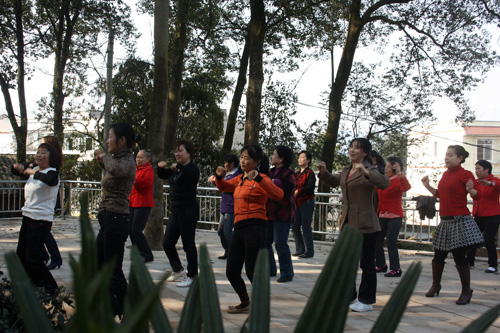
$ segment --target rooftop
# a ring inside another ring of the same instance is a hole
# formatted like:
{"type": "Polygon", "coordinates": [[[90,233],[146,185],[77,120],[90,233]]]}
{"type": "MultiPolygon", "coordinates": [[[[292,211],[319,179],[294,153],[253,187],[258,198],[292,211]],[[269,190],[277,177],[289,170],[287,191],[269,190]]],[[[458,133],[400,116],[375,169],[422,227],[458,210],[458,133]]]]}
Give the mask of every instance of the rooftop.
{"type": "MultiPolygon", "coordinates": [[[[460,281],[452,259],[448,259],[443,276],[442,288],[439,297],[427,298],[424,295],[431,285],[431,253],[419,251],[399,250],[403,274],[413,261],[422,261],[423,270],[398,329],[399,332],[459,332],[475,319],[500,302],[500,274],[486,274],[487,263],[480,257],[476,262],[476,266],[471,269],[471,285],[474,290],[471,304],[463,306],[454,304],[460,293],[460,281]]],[[[292,332],[300,316],[332,246],[325,243],[315,243],[315,258],[301,259],[293,258],[295,274],[293,281],[285,283],[277,283],[275,278],[271,278],[271,332],[292,332]]],[[[225,332],[238,332],[246,318],[246,314],[226,314],[226,306],[238,304],[238,298],[225,276],[225,261],[216,258],[224,253],[216,232],[197,230],[196,244],[206,243],[212,260],[224,322],[225,332]]],[[[79,225],[77,218],[56,219],[52,231],[61,251],[64,263],[60,268],[52,271],[57,282],[66,287],[71,288],[72,274],[68,263],[71,252],[76,258],[80,250],[79,225]]],[[[348,314],[345,332],[366,332],[370,330],[401,278],[388,278],[378,274],[377,302],[372,312],[348,314]]],[[[173,328],[177,327],[188,289],[175,287],[175,283],[167,283],[161,294],[162,302],[173,328]]],[[[15,251],[21,222],[21,218],[1,219],[0,228],[0,251],[4,254],[9,251],[15,251]]],[[[146,264],[154,280],[171,268],[163,251],[154,251],[156,261],[146,264]]],[[[130,256],[127,248],[123,266],[126,277],[130,268],[130,256]]],[[[500,332],[500,319],[497,319],[487,332],[500,332]]],[[[185,255],[179,242],[177,247],[182,261],[185,262],[185,255]]],[[[7,270],[3,254],[0,258],[0,270],[7,270]]],[[[97,233],[98,223],[93,219],[94,229],[97,233]]],[[[289,241],[292,253],[294,249],[293,241],[289,241]]],[[[359,286],[360,273],[357,277],[359,286]]]]}

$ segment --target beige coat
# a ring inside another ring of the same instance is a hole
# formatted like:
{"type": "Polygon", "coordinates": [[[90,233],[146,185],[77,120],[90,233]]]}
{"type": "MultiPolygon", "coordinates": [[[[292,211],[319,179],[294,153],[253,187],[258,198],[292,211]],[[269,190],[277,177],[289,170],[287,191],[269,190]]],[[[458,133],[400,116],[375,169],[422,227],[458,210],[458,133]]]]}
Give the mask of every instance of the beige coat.
{"type": "Polygon", "coordinates": [[[341,186],[344,202],[341,219],[341,229],[346,221],[364,234],[373,233],[381,230],[378,218],[373,204],[375,189],[386,189],[390,184],[389,178],[379,172],[376,165],[372,165],[365,160],[363,164],[370,173],[370,177],[366,177],[357,171],[352,174],[346,182],[346,179],[353,164],[344,167],[340,174],[331,174],[327,171],[319,175],[319,179],[331,187],[341,186]]]}

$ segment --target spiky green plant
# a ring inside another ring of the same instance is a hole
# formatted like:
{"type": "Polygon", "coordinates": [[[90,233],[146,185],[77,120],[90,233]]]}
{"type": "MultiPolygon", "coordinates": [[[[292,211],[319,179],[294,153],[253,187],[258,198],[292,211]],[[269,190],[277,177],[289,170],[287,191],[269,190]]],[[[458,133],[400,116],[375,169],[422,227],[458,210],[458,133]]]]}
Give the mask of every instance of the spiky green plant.
{"type": "MultiPolygon", "coordinates": [[[[76,304],[75,315],[67,330],[71,332],[147,332],[150,322],[155,332],[173,332],[158,296],[166,275],[155,285],[136,249],[132,249],[132,263],[125,306],[125,321],[120,324],[114,323],[108,291],[109,282],[111,278],[111,266],[106,266],[101,270],[97,270],[97,264],[95,240],[88,217],[86,196],[82,196],[81,207],[82,252],[79,263],[71,257],[71,265],[74,276],[74,288],[76,304]]],[[[355,228],[347,225],[342,232],[327,260],[296,327],[295,332],[311,331],[318,332],[343,332],[347,317],[349,301],[352,297],[361,248],[362,236],[355,228]]],[[[222,316],[214,276],[206,246],[204,243],[200,247],[200,276],[194,279],[185,301],[177,332],[223,332],[222,316]]],[[[52,331],[44,310],[40,306],[34,292],[33,287],[15,253],[8,253],[5,258],[19,302],[19,307],[29,332],[48,332],[52,331]]],[[[267,250],[263,249],[259,254],[256,265],[252,288],[252,300],[249,316],[242,328],[241,332],[269,332],[270,312],[269,279],[269,263],[267,250]]],[[[388,303],[380,315],[372,330],[374,332],[395,332],[416,284],[422,268],[420,263],[413,263],[401,280],[388,303]]],[[[500,315],[500,304],[470,324],[463,332],[484,332],[500,315]]]]}

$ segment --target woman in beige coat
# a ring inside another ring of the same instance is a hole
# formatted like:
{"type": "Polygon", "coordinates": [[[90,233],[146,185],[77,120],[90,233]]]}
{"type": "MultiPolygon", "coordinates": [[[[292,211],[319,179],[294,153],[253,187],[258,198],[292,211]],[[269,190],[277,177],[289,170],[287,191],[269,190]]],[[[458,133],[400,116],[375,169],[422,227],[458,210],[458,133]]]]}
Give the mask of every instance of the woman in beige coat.
{"type": "Polygon", "coordinates": [[[375,265],[375,246],[380,227],[376,212],[373,205],[373,198],[376,188],[385,190],[390,184],[390,180],[378,171],[376,165],[372,165],[370,157],[371,145],[367,139],[361,138],[356,138],[351,141],[349,148],[349,157],[352,162],[341,170],[340,174],[330,174],[326,169],[326,164],[322,162],[318,163],[319,179],[329,186],[334,187],[340,186],[342,191],[344,203],[341,218],[341,228],[348,223],[358,229],[363,235],[363,240],[360,264],[362,271],[361,283],[359,289],[359,296],[354,290],[353,301],[350,306],[351,310],[358,312],[373,311],[372,305],[376,300],[376,289],[377,285],[375,265]]]}

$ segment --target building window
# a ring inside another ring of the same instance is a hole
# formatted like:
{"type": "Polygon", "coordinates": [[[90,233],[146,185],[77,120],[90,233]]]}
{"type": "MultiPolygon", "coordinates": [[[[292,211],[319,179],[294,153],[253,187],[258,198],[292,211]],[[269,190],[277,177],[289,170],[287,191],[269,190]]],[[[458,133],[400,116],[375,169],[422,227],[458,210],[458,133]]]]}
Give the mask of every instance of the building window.
{"type": "Polygon", "coordinates": [[[477,156],[478,160],[491,160],[492,158],[492,139],[478,139],[477,142],[477,156]]]}

